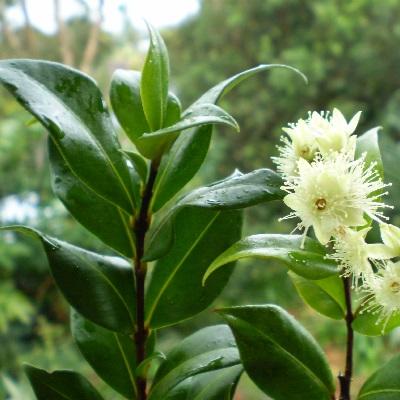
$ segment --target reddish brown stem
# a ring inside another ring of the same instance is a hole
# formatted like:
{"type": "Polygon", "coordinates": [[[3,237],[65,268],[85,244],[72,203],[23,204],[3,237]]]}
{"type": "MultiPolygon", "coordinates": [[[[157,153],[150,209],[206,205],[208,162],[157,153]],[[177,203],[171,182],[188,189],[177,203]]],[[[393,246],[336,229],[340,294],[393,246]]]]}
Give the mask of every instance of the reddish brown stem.
{"type": "Polygon", "coordinates": [[[338,378],[340,385],[340,395],[339,400],[351,400],[351,384],[353,368],[353,356],[354,336],[354,332],[352,326],[354,315],[352,311],[351,294],[351,277],[342,277],[344,287],[346,308],[346,315],[345,317],[347,333],[346,354],[346,361],[345,370],[344,374],[340,373],[338,378]]]}
{"type": "MultiPolygon", "coordinates": [[[[145,302],[145,281],[147,269],[147,264],[143,261],[145,237],[150,225],[151,219],[150,210],[150,206],[153,190],[158,168],[158,163],[152,162],[150,169],[149,177],[142,197],[142,201],[139,213],[134,225],[134,229],[136,238],[136,253],[134,261],[136,289],[136,329],[134,338],[136,349],[136,362],[138,366],[146,357],[146,343],[148,336],[148,330],[145,325],[145,316],[144,312],[145,302]]],[[[138,377],[136,381],[138,392],[138,400],[146,400],[147,396],[146,389],[146,378],[138,377]]]]}

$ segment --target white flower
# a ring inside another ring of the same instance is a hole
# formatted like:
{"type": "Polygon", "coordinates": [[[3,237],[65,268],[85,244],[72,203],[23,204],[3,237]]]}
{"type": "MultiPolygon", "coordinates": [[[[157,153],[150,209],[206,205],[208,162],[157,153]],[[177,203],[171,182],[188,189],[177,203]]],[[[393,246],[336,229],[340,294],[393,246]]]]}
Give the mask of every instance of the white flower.
{"type": "Polygon", "coordinates": [[[356,137],[352,135],[357,126],[361,112],[359,112],[347,123],[341,112],[335,108],[331,116],[328,112],[310,112],[308,120],[299,119],[297,123],[292,123],[286,128],[281,128],[289,137],[280,137],[284,145],[278,146],[279,157],[272,157],[273,162],[277,165],[278,172],[281,173],[285,180],[289,180],[298,175],[297,163],[300,158],[310,162],[314,160],[317,154],[330,155],[336,152],[346,152],[353,159],[356,145],[356,137]]]}
{"type": "Polygon", "coordinates": [[[314,134],[308,125],[307,121],[301,119],[295,124],[289,124],[289,128],[282,128],[285,133],[289,136],[290,140],[286,137],[280,137],[283,144],[282,146],[278,146],[279,157],[272,157],[273,162],[277,165],[277,169],[285,179],[290,179],[297,174],[297,161],[301,158],[311,161],[314,157],[317,150],[317,145],[314,134]]]}
{"type": "Polygon", "coordinates": [[[284,203],[294,211],[285,218],[300,217],[299,228],[305,228],[304,236],[311,225],[318,240],[323,244],[327,244],[329,240],[336,230],[342,227],[355,227],[365,225],[364,214],[379,221],[383,216],[379,209],[387,206],[378,200],[382,195],[381,191],[386,186],[378,176],[373,164],[366,168],[364,166],[364,157],[353,161],[344,153],[339,153],[334,157],[323,158],[319,157],[310,164],[301,158],[298,162],[298,169],[299,175],[291,180],[286,182],[282,189],[290,193],[284,197],[284,203]]]}
{"type": "Polygon", "coordinates": [[[380,314],[379,318],[377,321],[378,324],[384,321],[383,332],[385,330],[387,323],[392,316],[400,312],[400,262],[390,262],[383,264],[378,273],[370,277],[367,281],[365,288],[367,295],[367,301],[363,303],[368,305],[364,306],[364,311],[367,311],[380,314]]]}
{"type": "Polygon", "coordinates": [[[320,153],[326,155],[335,152],[347,152],[354,155],[356,137],[352,135],[356,128],[360,118],[361,112],[356,113],[348,124],[341,112],[336,107],[333,111],[332,115],[329,119],[329,114],[320,114],[316,112],[313,112],[309,121],[309,126],[314,132],[320,153]]]}
{"type": "Polygon", "coordinates": [[[292,143],[285,137],[281,137],[281,141],[283,142],[283,145],[277,147],[279,152],[279,157],[270,157],[277,166],[277,170],[282,176],[285,180],[289,180],[293,176],[297,175],[297,164],[298,158],[295,153],[292,143]]]}
{"type": "Polygon", "coordinates": [[[315,135],[312,128],[310,127],[309,122],[301,119],[295,124],[290,124],[288,128],[283,128],[283,131],[287,133],[291,140],[292,145],[294,153],[297,158],[302,158],[311,161],[314,157],[315,153],[317,150],[316,136],[315,135]]]}
{"type": "Polygon", "coordinates": [[[343,270],[343,276],[353,276],[353,287],[355,287],[360,277],[363,281],[374,272],[369,260],[370,257],[369,250],[370,245],[365,242],[365,238],[368,232],[372,228],[368,227],[360,230],[359,231],[348,228],[341,228],[335,231],[335,236],[334,247],[335,253],[329,257],[337,261],[340,266],[343,270]]]}

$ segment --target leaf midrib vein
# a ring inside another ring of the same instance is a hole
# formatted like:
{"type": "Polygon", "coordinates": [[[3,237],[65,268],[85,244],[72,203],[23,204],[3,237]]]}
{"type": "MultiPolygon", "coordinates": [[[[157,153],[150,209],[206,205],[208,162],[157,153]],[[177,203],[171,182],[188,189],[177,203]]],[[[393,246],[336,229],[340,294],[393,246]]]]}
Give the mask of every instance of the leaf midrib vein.
{"type": "Polygon", "coordinates": [[[214,222],[219,215],[220,215],[221,211],[218,211],[211,219],[209,223],[205,227],[201,233],[198,237],[193,243],[169,276],[159,292],[152,306],[146,319],[147,324],[150,322],[156,308],[162,296],[172,280],[182,265],[186,260],[189,256],[192,251],[198,244],[201,241],[205,234],[214,222]]]}

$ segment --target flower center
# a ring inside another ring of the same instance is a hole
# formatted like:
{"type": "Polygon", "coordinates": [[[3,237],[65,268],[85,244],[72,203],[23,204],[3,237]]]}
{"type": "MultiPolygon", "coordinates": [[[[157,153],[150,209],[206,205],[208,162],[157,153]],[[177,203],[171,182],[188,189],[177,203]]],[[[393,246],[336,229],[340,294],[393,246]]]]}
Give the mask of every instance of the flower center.
{"type": "Polygon", "coordinates": [[[315,205],[318,210],[324,210],[326,207],[327,203],[325,199],[323,198],[319,198],[315,201],[315,205]]]}
{"type": "Polygon", "coordinates": [[[396,281],[395,281],[391,283],[390,286],[391,291],[395,294],[400,293],[400,282],[396,281]]]}

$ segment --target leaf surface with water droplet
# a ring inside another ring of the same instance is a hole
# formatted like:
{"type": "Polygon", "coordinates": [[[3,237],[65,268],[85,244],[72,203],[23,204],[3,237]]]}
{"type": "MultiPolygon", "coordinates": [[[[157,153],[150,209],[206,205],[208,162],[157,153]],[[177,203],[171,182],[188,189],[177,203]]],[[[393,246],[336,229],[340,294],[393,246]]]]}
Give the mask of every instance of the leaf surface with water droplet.
{"type": "Polygon", "coordinates": [[[0,230],[10,230],[23,233],[41,241],[47,256],[51,272],[58,287],[72,307],[86,318],[103,327],[115,331],[129,334],[134,331],[135,317],[136,310],[135,306],[134,279],[131,265],[124,259],[117,257],[104,256],[97,254],[45,235],[37,230],[23,226],[8,226],[0,228],[0,230]]]}

